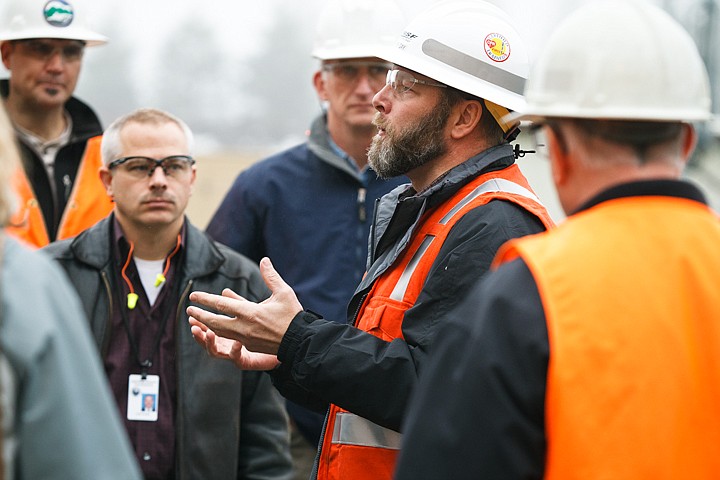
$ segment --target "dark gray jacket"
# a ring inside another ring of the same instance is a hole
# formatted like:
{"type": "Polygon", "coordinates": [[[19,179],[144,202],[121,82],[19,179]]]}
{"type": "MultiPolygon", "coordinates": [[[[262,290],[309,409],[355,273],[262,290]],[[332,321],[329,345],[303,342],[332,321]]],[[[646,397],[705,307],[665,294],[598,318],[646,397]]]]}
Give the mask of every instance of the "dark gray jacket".
{"type": "MultiPolygon", "coordinates": [[[[188,296],[193,289],[217,294],[227,287],[250,300],[259,301],[267,297],[268,293],[256,265],[244,257],[213,241],[186,221],[187,233],[183,263],[178,275],[181,294],[176,313],[177,330],[178,414],[176,421],[177,444],[176,449],[176,479],[285,479],[291,477],[287,424],[283,406],[268,377],[263,372],[240,372],[229,362],[212,359],[192,338],[185,311],[190,304],[188,296]]],[[[74,238],[54,243],[43,249],[64,267],[79,294],[98,347],[104,355],[111,336],[110,327],[112,292],[116,282],[111,261],[111,237],[113,217],[112,215],[74,238]]]]}

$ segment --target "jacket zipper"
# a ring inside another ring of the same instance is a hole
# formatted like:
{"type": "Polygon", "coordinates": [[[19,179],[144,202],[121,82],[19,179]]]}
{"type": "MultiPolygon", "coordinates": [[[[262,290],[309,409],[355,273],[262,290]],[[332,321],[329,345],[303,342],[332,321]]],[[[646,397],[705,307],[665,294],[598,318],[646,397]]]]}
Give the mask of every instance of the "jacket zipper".
{"type": "Polygon", "coordinates": [[[109,280],[105,271],[103,270],[99,273],[101,273],[101,277],[105,287],[108,299],[109,305],[108,313],[107,330],[103,336],[101,348],[102,356],[103,360],[107,354],[107,353],[112,332],[112,322],[113,302],[112,293],[109,280]]]}
{"type": "Polygon", "coordinates": [[[357,201],[358,213],[359,220],[363,223],[367,221],[367,214],[365,205],[367,189],[363,187],[358,189],[357,201]]]}
{"type": "MultiPolygon", "coordinates": [[[[177,359],[176,363],[177,395],[177,402],[176,423],[175,427],[176,433],[176,437],[179,441],[176,442],[177,447],[176,458],[176,470],[179,480],[185,478],[182,463],[180,459],[185,458],[184,451],[184,442],[180,440],[184,438],[182,416],[180,413],[184,407],[182,400],[183,396],[179,393],[183,388],[180,370],[181,355],[176,355],[177,359]]],[[[193,284],[193,280],[191,278],[180,296],[176,312],[176,328],[179,328],[181,315],[183,311],[184,300],[189,293],[193,284]]],[[[175,337],[175,344],[176,352],[180,352],[180,332],[177,331],[175,337]]]]}
{"type": "Polygon", "coordinates": [[[375,261],[376,239],[376,235],[377,221],[380,199],[375,199],[375,203],[373,215],[373,220],[370,229],[370,247],[368,267],[375,261]]]}

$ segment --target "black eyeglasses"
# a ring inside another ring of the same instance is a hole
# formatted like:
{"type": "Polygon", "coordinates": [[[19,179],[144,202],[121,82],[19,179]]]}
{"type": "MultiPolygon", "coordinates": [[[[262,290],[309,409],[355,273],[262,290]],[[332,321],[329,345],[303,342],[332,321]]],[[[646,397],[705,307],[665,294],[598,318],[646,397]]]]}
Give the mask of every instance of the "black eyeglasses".
{"type": "Polygon", "coordinates": [[[84,52],[85,43],[81,41],[73,41],[59,45],[49,41],[37,39],[25,39],[16,42],[23,46],[27,54],[32,57],[42,61],[47,61],[57,53],[59,53],[63,60],[67,62],[79,61],[82,57],[84,52]]]}
{"type": "Polygon", "coordinates": [[[132,176],[138,178],[151,177],[158,167],[162,168],[163,172],[166,176],[177,178],[186,175],[191,171],[195,161],[191,156],[185,155],[172,155],[159,160],[150,157],[138,156],[133,156],[120,158],[113,161],[108,164],[108,169],[113,169],[121,166],[122,170],[132,176]]]}
{"type": "Polygon", "coordinates": [[[397,93],[404,93],[412,89],[417,84],[418,84],[443,88],[447,88],[447,85],[426,80],[421,80],[416,78],[409,72],[402,70],[388,70],[386,77],[386,85],[389,85],[397,93]]]}

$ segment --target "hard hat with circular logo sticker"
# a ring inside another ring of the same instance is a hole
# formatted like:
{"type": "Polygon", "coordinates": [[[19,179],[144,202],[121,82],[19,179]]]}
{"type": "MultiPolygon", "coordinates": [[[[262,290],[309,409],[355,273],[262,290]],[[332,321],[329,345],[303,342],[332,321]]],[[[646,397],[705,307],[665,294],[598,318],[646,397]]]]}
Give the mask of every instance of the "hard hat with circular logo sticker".
{"type": "Polygon", "coordinates": [[[80,40],[85,42],[89,46],[104,44],[108,38],[90,29],[87,25],[87,8],[84,0],[10,0],[0,14],[0,42],[14,40],[37,38],[47,38],[80,40]]]}

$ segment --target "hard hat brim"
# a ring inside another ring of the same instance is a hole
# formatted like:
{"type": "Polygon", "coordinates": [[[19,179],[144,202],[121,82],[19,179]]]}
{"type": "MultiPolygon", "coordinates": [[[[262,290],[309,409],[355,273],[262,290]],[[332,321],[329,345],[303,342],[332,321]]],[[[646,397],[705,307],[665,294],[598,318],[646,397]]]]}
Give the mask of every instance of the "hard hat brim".
{"type": "Polygon", "coordinates": [[[96,46],[106,44],[109,40],[107,37],[92,31],[80,28],[66,29],[58,29],[57,34],[49,33],[47,28],[38,28],[36,29],[26,29],[21,32],[5,31],[7,32],[0,32],[0,42],[31,39],[38,38],[48,38],[68,40],[77,40],[86,42],[86,46],[96,46]]]}

